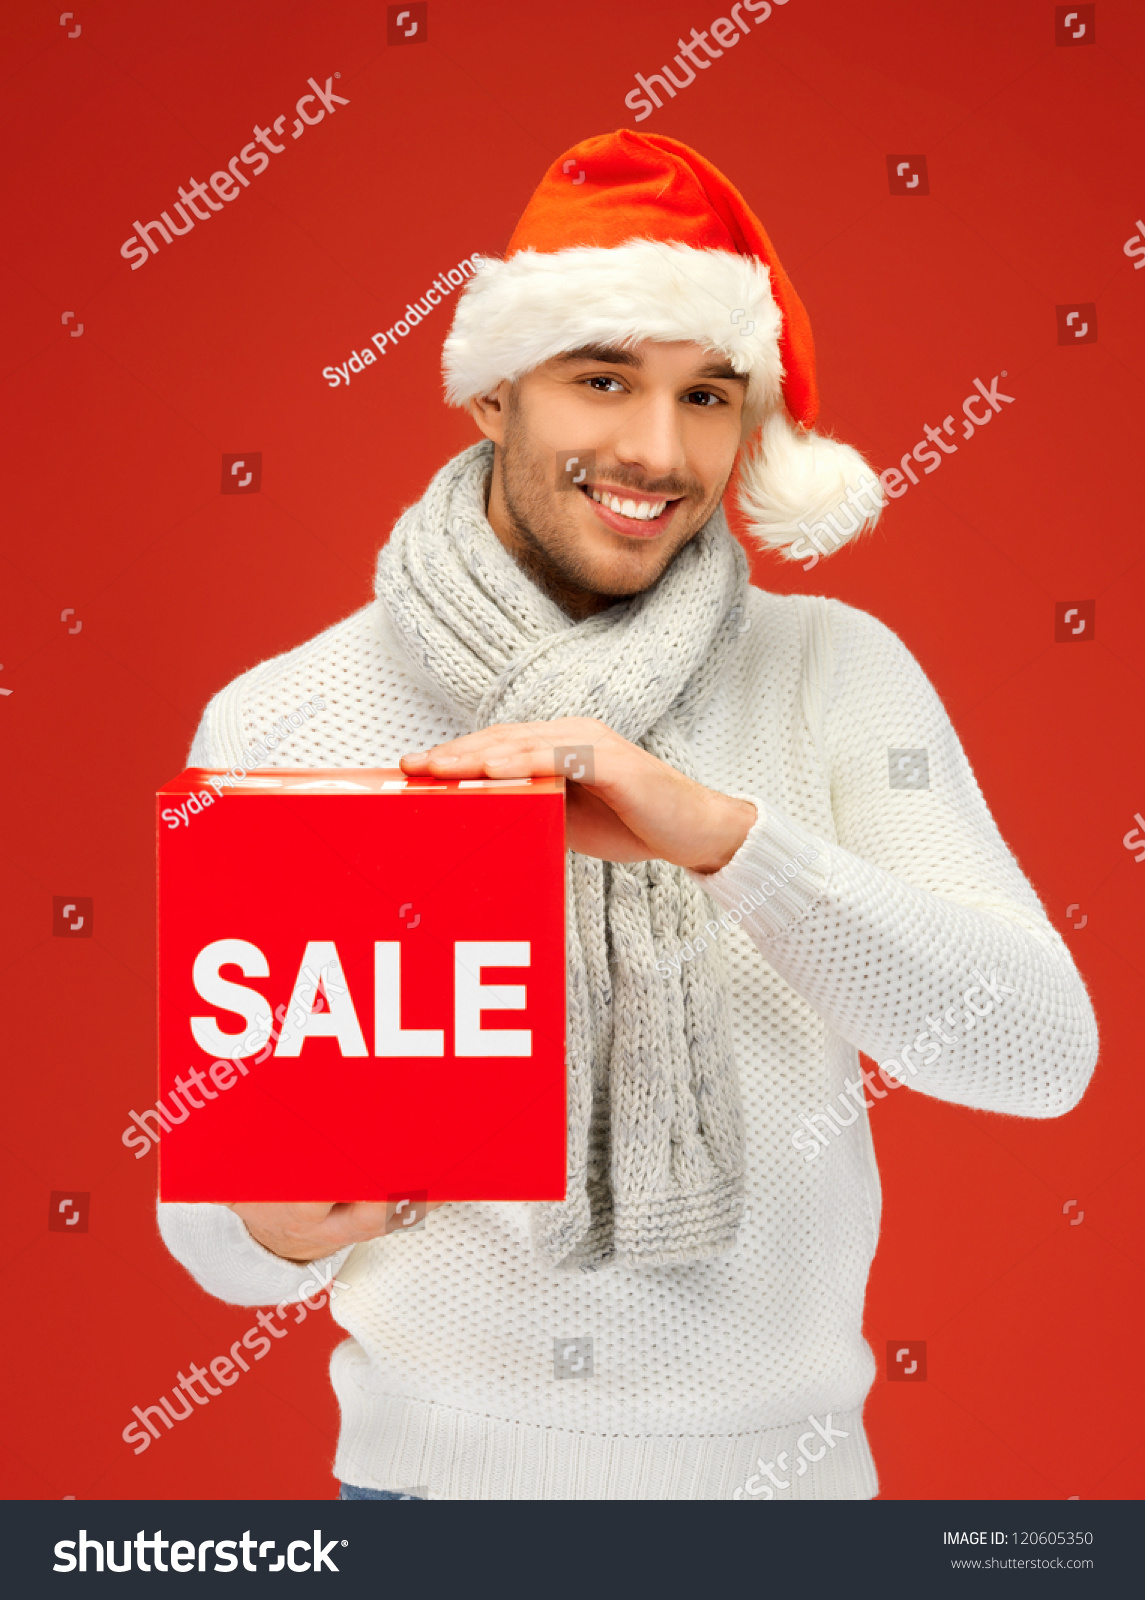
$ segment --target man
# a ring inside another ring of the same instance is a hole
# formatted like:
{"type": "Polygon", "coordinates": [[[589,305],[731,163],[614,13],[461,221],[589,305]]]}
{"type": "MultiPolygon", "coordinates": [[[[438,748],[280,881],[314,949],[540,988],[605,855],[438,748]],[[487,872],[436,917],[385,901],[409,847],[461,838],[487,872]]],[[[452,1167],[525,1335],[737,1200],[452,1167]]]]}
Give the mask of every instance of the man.
{"type": "Polygon", "coordinates": [[[256,731],[317,690],[330,710],[296,733],[280,764],[403,766],[406,772],[465,777],[552,774],[555,747],[589,746],[593,767],[568,797],[568,1193],[563,1203],[444,1205],[401,1242],[382,1237],[384,1206],[361,1203],[160,1207],[167,1244],[207,1290],[238,1305],[283,1302],[337,1272],[333,1316],[351,1333],[331,1362],[343,1420],[336,1470],[349,1497],[388,1497],[412,1486],[433,1498],[868,1498],[878,1488],[860,1417],[875,1365],[859,1329],[881,1198],[865,1111],[890,1090],[858,1062],[861,1049],[916,1090],[963,1105],[1033,1117],[1057,1116],[1078,1103],[1097,1057],[1093,1011],[1069,955],[997,831],[938,698],[903,645],[880,623],[839,603],[756,590],[720,506],[734,467],[752,533],[773,550],[844,537],[875,520],[881,499],[873,475],[850,447],[815,434],[815,362],[807,318],[757,218],[719,172],[678,141],[624,131],[586,141],[553,163],[501,260],[488,262],[462,294],[444,353],[448,398],[467,407],[486,439],[449,463],[398,522],[379,559],[374,603],[298,649],[243,675],[210,704],[190,755],[195,765],[230,766],[256,731]]]}

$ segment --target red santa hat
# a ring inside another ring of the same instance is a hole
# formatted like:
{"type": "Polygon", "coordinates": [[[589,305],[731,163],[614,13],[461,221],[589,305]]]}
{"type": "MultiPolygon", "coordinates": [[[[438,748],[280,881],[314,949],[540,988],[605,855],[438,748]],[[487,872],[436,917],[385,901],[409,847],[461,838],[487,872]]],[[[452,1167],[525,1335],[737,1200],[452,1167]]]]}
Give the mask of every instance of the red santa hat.
{"type": "Polygon", "coordinates": [[[554,161],[530,200],[501,261],[488,258],[461,295],[443,354],[447,399],[458,406],[566,351],[588,344],[632,345],[645,340],[696,342],[722,354],[749,379],[747,402],[756,425],[740,467],[739,504],[760,543],[789,555],[824,518],[831,517],[832,547],[876,521],[883,498],[872,470],[854,448],[813,430],[819,407],[810,321],[759,221],[731,183],[698,153],[675,139],[622,129],[585,140],[554,161]],[[855,493],[866,485],[870,504],[855,493]]]}

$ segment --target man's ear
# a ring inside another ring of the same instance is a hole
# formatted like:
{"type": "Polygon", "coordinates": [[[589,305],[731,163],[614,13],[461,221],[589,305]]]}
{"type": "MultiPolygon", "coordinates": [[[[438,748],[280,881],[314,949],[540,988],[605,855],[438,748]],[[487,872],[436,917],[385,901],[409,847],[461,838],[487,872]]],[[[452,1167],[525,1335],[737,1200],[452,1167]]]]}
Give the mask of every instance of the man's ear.
{"type": "Polygon", "coordinates": [[[467,404],[468,411],[482,433],[499,446],[503,444],[506,412],[508,403],[509,381],[503,380],[498,386],[484,395],[471,397],[467,404]]]}

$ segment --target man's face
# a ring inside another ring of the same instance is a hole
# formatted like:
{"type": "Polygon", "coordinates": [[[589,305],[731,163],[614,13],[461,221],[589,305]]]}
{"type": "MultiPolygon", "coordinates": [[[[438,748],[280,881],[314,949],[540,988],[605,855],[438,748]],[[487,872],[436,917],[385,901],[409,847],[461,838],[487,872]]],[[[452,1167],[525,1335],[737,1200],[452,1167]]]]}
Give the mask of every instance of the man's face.
{"type": "Polygon", "coordinates": [[[696,344],[645,342],[631,349],[591,347],[552,359],[514,383],[503,382],[493,394],[471,403],[472,415],[498,447],[487,513],[495,531],[529,573],[573,615],[588,615],[617,599],[648,589],[712,514],[721,499],[743,436],[746,380],[735,375],[726,359],[696,344]],[[590,451],[595,463],[581,486],[573,483],[590,451]],[[566,457],[583,458],[571,473],[563,470],[566,457]]]}

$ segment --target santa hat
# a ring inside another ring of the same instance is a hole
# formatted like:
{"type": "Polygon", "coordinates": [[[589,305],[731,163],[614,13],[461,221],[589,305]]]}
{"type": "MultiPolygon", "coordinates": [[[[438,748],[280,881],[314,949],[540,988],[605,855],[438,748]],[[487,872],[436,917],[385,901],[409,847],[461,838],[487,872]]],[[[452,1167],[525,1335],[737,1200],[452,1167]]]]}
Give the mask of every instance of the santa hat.
{"type": "Polygon", "coordinates": [[[740,466],[739,503],[761,544],[792,556],[809,554],[817,523],[833,543],[813,542],[823,554],[877,519],[883,496],[871,468],[852,447],[812,430],[818,411],[814,349],[808,317],[762,226],[737,190],[705,159],[677,139],[622,130],[584,140],[553,163],[530,200],[501,261],[488,258],[461,294],[442,356],[448,401],[458,406],[566,351],[590,344],[632,345],[644,340],[697,342],[726,356],[736,372],[749,376],[747,403],[758,423],[740,466]]]}

